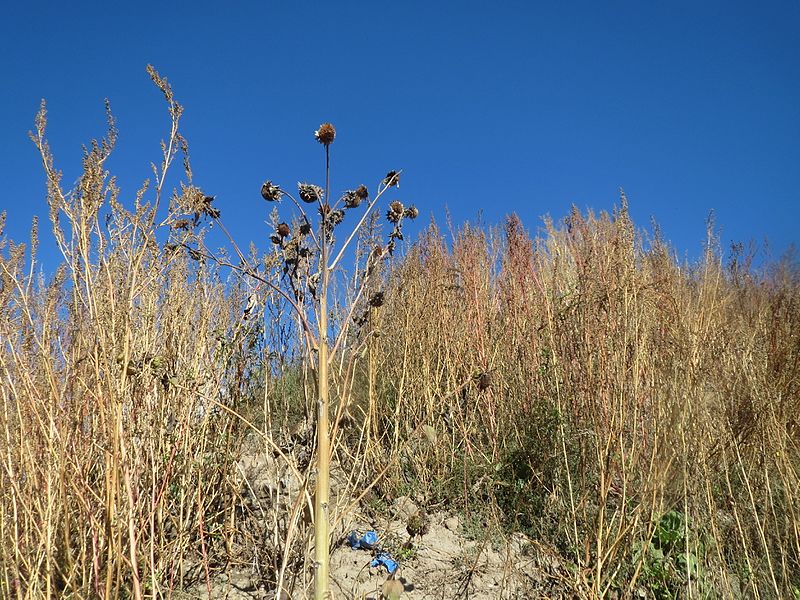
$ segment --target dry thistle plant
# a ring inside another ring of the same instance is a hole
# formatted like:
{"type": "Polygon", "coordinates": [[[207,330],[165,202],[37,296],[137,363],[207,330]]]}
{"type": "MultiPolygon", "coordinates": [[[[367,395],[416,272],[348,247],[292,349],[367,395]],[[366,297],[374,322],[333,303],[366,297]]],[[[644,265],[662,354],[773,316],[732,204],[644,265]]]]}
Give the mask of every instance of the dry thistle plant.
{"type": "MultiPolygon", "coordinates": [[[[330,123],[323,123],[315,133],[315,137],[325,150],[325,186],[300,182],[297,186],[297,197],[271,180],[265,181],[261,187],[261,197],[268,202],[280,202],[287,198],[295,210],[291,221],[279,221],[270,237],[275,250],[265,265],[254,264],[241,250],[222,222],[220,212],[211,206],[213,198],[197,192],[186,215],[193,212],[193,223],[204,215],[216,221],[227,237],[239,261],[237,265],[210,252],[201,239],[184,236],[180,243],[192,256],[229,267],[281,297],[293,310],[298,322],[306,358],[315,374],[316,446],[314,509],[314,556],[315,598],[326,598],[329,592],[329,555],[332,517],[330,495],[331,458],[341,424],[349,415],[355,364],[370,336],[352,328],[360,329],[367,323],[369,312],[383,304],[383,292],[375,288],[380,280],[381,263],[394,253],[398,241],[403,239],[403,222],[418,217],[418,209],[395,200],[389,204],[386,219],[392,226],[387,243],[374,245],[356,265],[356,273],[352,280],[341,278],[351,288],[336,299],[341,319],[336,323],[331,323],[332,278],[343,269],[344,258],[367,227],[380,199],[391,189],[399,187],[401,172],[391,171],[380,181],[372,199],[365,184],[345,191],[335,203],[330,204],[330,152],[337,133],[330,123]],[[337,413],[331,419],[332,381],[336,383],[339,402],[337,413]],[[347,216],[355,220],[348,233],[342,234],[347,216]]],[[[364,423],[372,421],[372,417],[366,416],[364,423]]],[[[282,577],[277,586],[282,592],[282,577]]],[[[186,216],[176,223],[188,221],[186,216]]]]}

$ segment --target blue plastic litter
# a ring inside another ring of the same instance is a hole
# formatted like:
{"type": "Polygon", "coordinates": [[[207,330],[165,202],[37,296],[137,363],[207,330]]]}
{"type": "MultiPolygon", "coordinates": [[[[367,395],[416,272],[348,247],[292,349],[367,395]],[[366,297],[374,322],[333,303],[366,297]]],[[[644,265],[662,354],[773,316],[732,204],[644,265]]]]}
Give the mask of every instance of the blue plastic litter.
{"type": "Polygon", "coordinates": [[[357,532],[353,531],[348,536],[347,540],[353,550],[362,548],[367,549],[371,549],[378,543],[378,534],[374,531],[367,531],[364,535],[359,538],[357,532]]]}
{"type": "Polygon", "coordinates": [[[371,561],[370,566],[373,567],[384,566],[387,570],[389,574],[393,573],[398,569],[399,565],[391,556],[388,552],[381,552],[371,561]]]}

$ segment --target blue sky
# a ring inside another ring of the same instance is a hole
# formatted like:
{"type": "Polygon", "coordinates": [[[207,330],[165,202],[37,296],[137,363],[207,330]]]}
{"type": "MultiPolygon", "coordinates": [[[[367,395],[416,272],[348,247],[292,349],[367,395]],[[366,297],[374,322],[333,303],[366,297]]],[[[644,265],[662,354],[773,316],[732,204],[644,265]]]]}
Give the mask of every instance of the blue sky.
{"type": "Polygon", "coordinates": [[[17,3],[4,6],[0,27],[0,60],[6,85],[0,96],[0,170],[9,236],[24,241],[34,213],[46,220],[45,183],[36,151],[27,137],[41,98],[48,100],[49,135],[58,166],[69,183],[79,174],[81,144],[104,133],[103,98],[109,98],[120,129],[118,147],[108,166],[118,177],[128,201],[159,157],[159,140],[167,135],[168,120],[163,100],[144,72],[149,62],[169,79],[186,110],[182,130],[190,144],[196,181],[208,194],[215,194],[225,221],[241,242],[268,246],[267,205],[259,196],[260,183],[267,177],[287,187],[300,180],[323,182],[324,158],[312,133],[322,121],[333,121],[339,133],[332,150],[334,192],[365,182],[371,187],[390,169],[404,169],[399,199],[417,204],[424,218],[444,222],[448,210],[455,224],[481,216],[489,224],[515,211],[534,234],[544,216],[565,217],[571,205],[610,211],[625,188],[635,222],[645,227],[653,217],[681,255],[697,256],[702,248],[707,214],[714,209],[723,244],[769,240],[774,258],[800,237],[800,0],[770,2],[369,2],[17,3]]]}

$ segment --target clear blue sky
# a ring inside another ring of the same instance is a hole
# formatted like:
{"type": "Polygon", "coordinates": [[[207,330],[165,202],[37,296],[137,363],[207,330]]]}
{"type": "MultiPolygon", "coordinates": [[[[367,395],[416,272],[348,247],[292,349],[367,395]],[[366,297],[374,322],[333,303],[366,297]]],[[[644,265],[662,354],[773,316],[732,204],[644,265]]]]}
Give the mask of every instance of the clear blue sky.
{"type": "Polygon", "coordinates": [[[645,227],[652,216],[680,253],[700,254],[708,211],[715,210],[723,243],[769,239],[774,257],[800,238],[800,0],[769,2],[268,2],[6,3],[0,21],[0,57],[5,81],[0,96],[0,175],[4,184],[0,209],[9,213],[8,234],[24,241],[33,213],[46,221],[45,184],[36,152],[27,137],[41,98],[48,100],[51,145],[68,182],[78,177],[81,144],[104,133],[103,98],[109,98],[120,129],[118,148],[108,167],[119,176],[124,198],[131,199],[158,154],[168,123],[163,99],[144,73],[148,62],[168,77],[186,110],[182,129],[190,144],[197,183],[216,197],[224,219],[244,244],[252,239],[266,247],[268,234],[263,224],[269,207],[259,196],[260,183],[268,177],[287,187],[302,179],[322,183],[323,154],[312,133],[322,121],[332,121],[340,132],[333,147],[333,189],[340,190],[365,182],[371,187],[390,169],[404,169],[400,199],[418,204],[423,216],[443,222],[448,209],[457,224],[482,212],[485,222],[495,223],[514,210],[534,233],[545,214],[563,218],[571,205],[610,211],[624,187],[636,222],[645,227]]]}

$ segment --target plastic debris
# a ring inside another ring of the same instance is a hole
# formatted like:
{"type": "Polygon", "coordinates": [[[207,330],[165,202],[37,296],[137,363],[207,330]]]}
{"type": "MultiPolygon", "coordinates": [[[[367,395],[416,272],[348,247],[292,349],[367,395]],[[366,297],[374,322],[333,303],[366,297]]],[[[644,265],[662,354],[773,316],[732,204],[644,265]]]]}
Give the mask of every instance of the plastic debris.
{"type": "Polygon", "coordinates": [[[370,549],[374,548],[378,541],[378,536],[376,532],[371,530],[366,532],[363,536],[359,537],[356,531],[351,531],[347,539],[352,549],[370,549]]]}
{"type": "Polygon", "coordinates": [[[399,565],[391,556],[388,552],[381,552],[371,561],[370,566],[375,567],[384,566],[387,570],[389,574],[393,573],[398,569],[399,565]]]}

